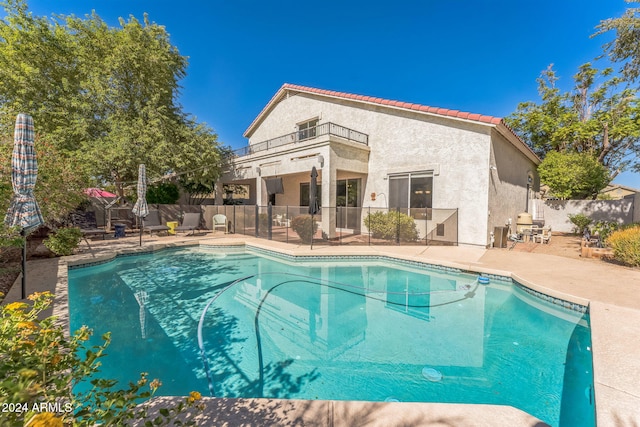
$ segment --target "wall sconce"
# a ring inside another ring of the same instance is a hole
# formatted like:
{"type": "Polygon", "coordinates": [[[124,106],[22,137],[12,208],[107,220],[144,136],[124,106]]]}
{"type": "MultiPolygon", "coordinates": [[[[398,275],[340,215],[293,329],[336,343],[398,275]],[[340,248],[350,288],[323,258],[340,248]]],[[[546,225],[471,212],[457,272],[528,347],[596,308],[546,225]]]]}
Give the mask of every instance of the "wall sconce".
{"type": "Polygon", "coordinates": [[[376,199],[376,193],[374,192],[372,192],[370,196],[371,200],[371,201],[375,201],[376,199]]]}
{"type": "Polygon", "coordinates": [[[324,163],[324,157],[322,155],[318,155],[317,158],[321,168],[323,167],[324,163]]]}
{"type": "Polygon", "coordinates": [[[260,167],[256,167],[255,170],[256,168],[256,172],[259,177],[261,173],[261,171],[260,167]]]}

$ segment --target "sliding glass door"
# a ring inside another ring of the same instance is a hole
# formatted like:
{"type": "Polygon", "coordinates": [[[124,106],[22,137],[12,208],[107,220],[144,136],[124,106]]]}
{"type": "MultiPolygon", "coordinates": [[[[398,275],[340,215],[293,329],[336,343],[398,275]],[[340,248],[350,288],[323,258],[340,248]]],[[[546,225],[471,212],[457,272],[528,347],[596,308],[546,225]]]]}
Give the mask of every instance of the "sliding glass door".
{"type": "Polygon", "coordinates": [[[360,207],[361,193],[361,179],[352,179],[338,180],[336,185],[337,227],[356,230],[360,230],[360,221],[361,211],[360,207]]]}

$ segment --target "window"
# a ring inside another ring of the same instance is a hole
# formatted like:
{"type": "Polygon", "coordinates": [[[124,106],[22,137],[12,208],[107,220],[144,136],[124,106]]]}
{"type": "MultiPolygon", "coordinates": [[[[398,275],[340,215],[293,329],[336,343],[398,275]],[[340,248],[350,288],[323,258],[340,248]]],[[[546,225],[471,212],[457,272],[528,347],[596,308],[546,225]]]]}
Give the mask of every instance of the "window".
{"type": "Polygon", "coordinates": [[[392,209],[399,209],[406,212],[409,208],[409,214],[417,219],[430,219],[425,217],[426,208],[432,208],[433,177],[427,173],[416,173],[412,174],[396,175],[389,177],[389,207],[392,209]]]}
{"type": "MultiPolygon", "coordinates": [[[[309,193],[310,183],[300,183],[300,206],[309,206],[309,193]]],[[[322,197],[321,198],[322,192],[322,185],[318,183],[317,187],[318,201],[318,206],[321,207],[322,205],[321,201],[322,197]]]]}
{"type": "Polygon", "coordinates": [[[318,119],[314,119],[309,121],[308,121],[298,125],[298,140],[303,140],[316,137],[316,127],[318,124],[318,119]]]}

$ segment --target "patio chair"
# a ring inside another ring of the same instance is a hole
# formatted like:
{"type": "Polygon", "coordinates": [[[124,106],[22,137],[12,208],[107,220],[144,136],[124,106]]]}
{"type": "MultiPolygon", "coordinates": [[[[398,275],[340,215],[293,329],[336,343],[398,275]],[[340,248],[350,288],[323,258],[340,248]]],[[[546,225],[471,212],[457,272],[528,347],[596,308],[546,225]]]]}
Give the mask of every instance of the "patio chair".
{"type": "Polygon", "coordinates": [[[540,233],[537,234],[533,236],[534,240],[534,242],[545,243],[549,243],[552,234],[550,226],[549,228],[543,228],[540,233]]]}
{"type": "Polygon", "coordinates": [[[85,240],[87,236],[102,236],[103,241],[107,232],[107,231],[98,227],[96,219],[95,212],[89,211],[84,212],[82,211],[75,211],[70,214],[70,219],[73,225],[81,229],[82,235],[85,240]]]}
{"type": "Polygon", "coordinates": [[[191,231],[192,236],[195,234],[195,230],[199,228],[201,213],[185,213],[182,222],[182,224],[175,228],[175,232],[184,232],[191,231]]]}
{"type": "Polygon", "coordinates": [[[215,232],[217,228],[221,227],[224,229],[225,235],[228,231],[227,218],[225,215],[221,214],[217,214],[213,216],[213,228],[214,232],[215,232]]]}
{"type": "Polygon", "coordinates": [[[147,216],[142,219],[143,231],[149,231],[150,236],[155,230],[157,232],[164,231],[168,234],[170,228],[167,226],[162,224],[158,210],[150,210],[147,216]]]}

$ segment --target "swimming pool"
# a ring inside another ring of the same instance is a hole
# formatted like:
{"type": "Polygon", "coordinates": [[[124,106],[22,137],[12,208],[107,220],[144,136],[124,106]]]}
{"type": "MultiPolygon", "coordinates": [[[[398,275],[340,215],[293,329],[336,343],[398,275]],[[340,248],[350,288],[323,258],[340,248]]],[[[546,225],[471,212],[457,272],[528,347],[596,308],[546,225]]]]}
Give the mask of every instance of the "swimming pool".
{"type": "Polygon", "coordinates": [[[69,270],[69,294],[71,329],[87,324],[95,330],[94,338],[110,330],[114,338],[103,366],[103,376],[128,382],[144,371],[163,380],[162,395],[185,395],[192,390],[228,397],[279,397],[283,398],[500,404],[517,407],[554,426],[594,425],[594,404],[589,319],[583,307],[569,304],[569,309],[539,298],[507,278],[493,277],[488,285],[478,283],[476,274],[386,258],[350,257],[295,258],[261,250],[202,246],[124,257],[99,265],[69,270]],[[201,342],[198,346],[199,323],[201,342]]]}

